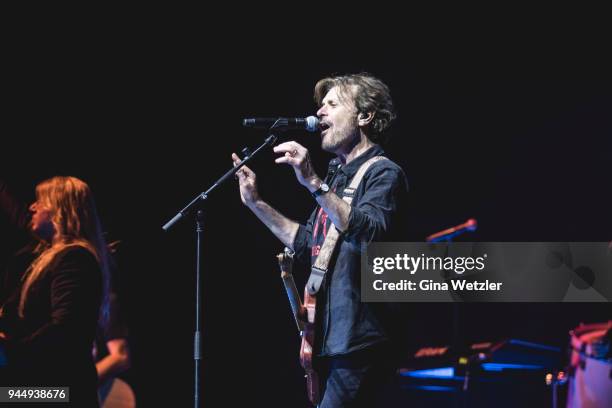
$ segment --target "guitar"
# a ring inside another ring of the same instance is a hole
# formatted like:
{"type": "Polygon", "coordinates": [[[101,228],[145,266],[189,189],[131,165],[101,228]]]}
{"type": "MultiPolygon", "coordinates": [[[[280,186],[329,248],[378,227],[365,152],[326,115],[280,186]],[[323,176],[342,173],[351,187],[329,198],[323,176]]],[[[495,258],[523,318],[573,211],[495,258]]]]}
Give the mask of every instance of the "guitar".
{"type": "Polygon", "coordinates": [[[100,403],[100,407],[105,408],[135,408],[136,405],[134,392],[128,384],[119,378],[113,378],[106,381],[98,387],[98,392],[100,403]]]}
{"type": "Polygon", "coordinates": [[[285,251],[277,256],[282,278],[296,323],[301,336],[300,357],[300,362],[306,374],[307,391],[308,397],[312,404],[317,406],[320,401],[319,384],[318,376],[312,365],[313,350],[315,335],[315,320],[316,300],[316,296],[311,296],[307,289],[304,290],[304,302],[302,303],[294,281],[292,273],[294,252],[285,247],[285,251]]]}

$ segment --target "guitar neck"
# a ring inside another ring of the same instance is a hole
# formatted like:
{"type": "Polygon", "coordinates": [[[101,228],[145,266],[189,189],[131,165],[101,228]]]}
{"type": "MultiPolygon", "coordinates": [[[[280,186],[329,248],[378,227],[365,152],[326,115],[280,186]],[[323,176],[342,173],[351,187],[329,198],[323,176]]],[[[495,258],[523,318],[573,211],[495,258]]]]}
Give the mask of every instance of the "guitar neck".
{"type": "Polygon", "coordinates": [[[303,306],[292,274],[284,271],[280,273],[288,297],[293,315],[299,332],[303,332],[303,325],[302,321],[300,317],[302,313],[303,306]]]}
{"type": "Polygon", "coordinates": [[[304,298],[304,304],[301,300],[292,274],[293,260],[293,252],[287,248],[283,252],[277,256],[281,272],[281,275],[296,323],[302,339],[300,350],[300,362],[306,373],[308,396],[313,405],[317,406],[319,402],[319,383],[317,374],[313,368],[312,361],[314,339],[316,304],[316,297],[310,295],[307,289],[305,289],[304,298]]]}
{"type": "Polygon", "coordinates": [[[299,332],[301,333],[304,329],[302,320],[301,318],[303,307],[292,273],[293,263],[293,253],[285,247],[285,251],[277,256],[281,272],[281,276],[288,298],[295,321],[299,332]]]}

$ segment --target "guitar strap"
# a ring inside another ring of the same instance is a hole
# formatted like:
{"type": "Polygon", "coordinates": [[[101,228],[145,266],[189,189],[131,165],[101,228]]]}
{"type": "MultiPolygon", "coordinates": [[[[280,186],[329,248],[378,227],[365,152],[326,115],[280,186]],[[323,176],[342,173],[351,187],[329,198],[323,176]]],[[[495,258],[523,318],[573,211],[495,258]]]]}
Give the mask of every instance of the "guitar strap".
{"type": "MultiPolygon", "coordinates": [[[[333,224],[330,226],[323,244],[314,264],[311,269],[311,273],[306,287],[310,295],[314,296],[318,292],[326,274],[335,248],[339,239],[340,234],[333,224]]],[[[369,167],[376,162],[387,158],[383,156],[376,156],[371,158],[362,164],[353,178],[349,186],[344,190],[342,199],[350,205],[351,204],[356,190],[369,167]]]]}

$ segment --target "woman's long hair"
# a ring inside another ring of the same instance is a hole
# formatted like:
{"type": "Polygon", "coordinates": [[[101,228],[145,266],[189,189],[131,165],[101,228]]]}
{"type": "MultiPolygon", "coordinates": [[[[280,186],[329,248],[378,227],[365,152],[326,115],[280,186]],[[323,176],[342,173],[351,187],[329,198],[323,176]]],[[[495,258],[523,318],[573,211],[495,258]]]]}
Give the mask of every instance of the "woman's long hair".
{"type": "Polygon", "coordinates": [[[37,203],[51,211],[51,219],[55,232],[54,238],[51,243],[41,240],[35,248],[36,257],[26,272],[22,288],[18,312],[20,317],[23,317],[24,308],[32,285],[38,280],[52,263],[58,254],[70,247],[83,247],[95,256],[101,268],[103,280],[102,304],[100,312],[100,323],[104,326],[108,317],[108,295],[110,284],[110,260],[107,246],[104,239],[92,192],[87,184],[78,178],[58,176],[44,181],[37,185],[36,190],[37,203]]]}

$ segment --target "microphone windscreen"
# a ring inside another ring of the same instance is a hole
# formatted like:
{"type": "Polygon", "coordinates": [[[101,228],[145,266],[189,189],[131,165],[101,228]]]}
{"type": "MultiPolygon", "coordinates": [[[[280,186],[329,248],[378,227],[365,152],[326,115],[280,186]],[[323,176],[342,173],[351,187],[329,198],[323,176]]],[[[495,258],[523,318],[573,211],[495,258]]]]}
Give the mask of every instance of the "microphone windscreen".
{"type": "Polygon", "coordinates": [[[320,128],[320,124],[318,118],[314,116],[308,116],[306,119],[306,125],[305,127],[308,132],[315,132],[319,130],[320,128]]]}

